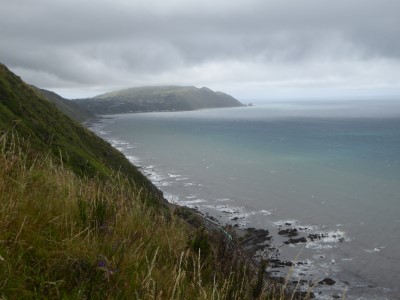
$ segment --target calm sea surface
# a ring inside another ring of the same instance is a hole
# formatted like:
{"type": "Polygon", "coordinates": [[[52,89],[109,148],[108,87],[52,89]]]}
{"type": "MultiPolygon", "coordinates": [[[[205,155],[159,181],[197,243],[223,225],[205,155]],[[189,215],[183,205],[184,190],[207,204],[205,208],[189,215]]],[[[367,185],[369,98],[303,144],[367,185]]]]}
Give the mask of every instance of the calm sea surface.
{"type": "Polygon", "coordinates": [[[313,281],[329,276],[338,282],[329,292],[339,294],[347,288],[348,298],[393,299],[400,291],[400,101],[287,101],[269,103],[251,107],[194,111],[112,115],[93,125],[91,129],[118,148],[154,182],[161,188],[170,201],[199,209],[217,217],[224,223],[238,224],[243,227],[256,227],[268,229],[278,229],[286,223],[307,233],[323,234],[323,239],[293,246],[283,246],[283,241],[277,236],[273,241],[283,257],[292,260],[296,257],[305,264],[295,268],[293,276],[309,276],[313,281]]]}

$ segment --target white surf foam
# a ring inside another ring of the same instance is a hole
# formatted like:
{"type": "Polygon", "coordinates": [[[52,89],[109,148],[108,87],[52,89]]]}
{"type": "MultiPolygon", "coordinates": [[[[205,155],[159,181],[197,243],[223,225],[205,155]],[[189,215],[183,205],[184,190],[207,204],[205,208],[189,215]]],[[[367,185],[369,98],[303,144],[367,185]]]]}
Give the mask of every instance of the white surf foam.
{"type": "Polygon", "coordinates": [[[171,178],[176,178],[181,177],[181,175],[168,173],[168,176],[171,178]]]}
{"type": "Polygon", "coordinates": [[[208,201],[204,199],[196,199],[194,200],[184,200],[179,202],[180,204],[185,205],[193,204],[204,203],[208,201]]]}
{"type": "Polygon", "coordinates": [[[282,226],[286,224],[291,224],[291,226],[293,226],[299,223],[298,220],[293,219],[289,219],[287,220],[281,220],[273,222],[273,225],[278,226],[282,226]]]}
{"type": "Polygon", "coordinates": [[[221,202],[227,202],[232,200],[228,198],[222,198],[220,199],[216,199],[216,201],[221,202]]]}
{"type": "Polygon", "coordinates": [[[190,179],[186,177],[178,177],[177,176],[176,181],[184,181],[190,179]]]}
{"type": "Polygon", "coordinates": [[[136,164],[141,162],[141,160],[137,157],[132,155],[128,155],[126,156],[128,160],[132,163],[136,164]]]}
{"type": "Polygon", "coordinates": [[[308,249],[319,250],[327,249],[331,249],[334,247],[331,245],[323,245],[319,243],[313,242],[307,242],[306,246],[304,246],[308,249]]]}
{"type": "Polygon", "coordinates": [[[364,249],[365,252],[370,253],[374,253],[382,251],[378,248],[374,248],[372,249],[364,249]]]}

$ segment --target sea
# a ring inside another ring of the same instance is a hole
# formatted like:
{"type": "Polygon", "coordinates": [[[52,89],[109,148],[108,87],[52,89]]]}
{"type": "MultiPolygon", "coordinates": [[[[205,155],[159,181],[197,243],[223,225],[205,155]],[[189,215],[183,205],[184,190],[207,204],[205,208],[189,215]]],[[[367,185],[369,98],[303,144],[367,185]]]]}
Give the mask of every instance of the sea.
{"type": "MultiPolygon", "coordinates": [[[[274,237],[270,243],[282,259],[296,262],[292,268],[282,271],[295,280],[306,280],[315,284],[313,290],[319,299],[331,299],[337,297],[351,299],[400,299],[400,100],[377,99],[373,100],[291,100],[269,101],[247,107],[212,109],[183,112],[160,112],[107,115],[88,127],[119,150],[163,191],[168,201],[195,209],[218,219],[221,224],[229,224],[241,228],[261,228],[269,230],[274,237]],[[285,244],[285,238],[275,233],[286,228],[295,228],[307,238],[307,243],[285,244]],[[329,277],[337,283],[331,286],[319,284],[319,280],[329,277]]],[[[259,253],[267,257],[277,253],[259,253]]]]}

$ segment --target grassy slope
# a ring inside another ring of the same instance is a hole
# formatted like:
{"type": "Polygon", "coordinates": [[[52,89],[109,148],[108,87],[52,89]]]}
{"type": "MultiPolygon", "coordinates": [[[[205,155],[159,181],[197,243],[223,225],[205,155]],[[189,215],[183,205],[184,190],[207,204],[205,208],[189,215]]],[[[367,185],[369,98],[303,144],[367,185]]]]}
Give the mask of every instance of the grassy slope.
{"type": "Polygon", "coordinates": [[[111,176],[106,180],[80,178],[66,168],[53,162],[50,157],[35,156],[18,147],[20,142],[5,134],[0,139],[0,299],[203,299],[243,299],[251,297],[253,290],[250,278],[233,251],[229,253],[217,235],[212,245],[212,237],[207,236],[204,231],[193,232],[187,224],[173,214],[165,214],[144,204],[143,193],[122,176],[111,176]]]}
{"type": "Polygon", "coordinates": [[[148,87],[132,88],[105,94],[89,99],[78,100],[79,104],[95,114],[101,114],[122,113],[142,111],[170,111],[174,110],[178,111],[191,110],[206,108],[233,107],[242,105],[239,101],[228,95],[220,92],[215,92],[207,88],[203,88],[172,86],[165,86],[163,87],[148,87]]]}
{"type": "Polygon", "coordinates": [[[0,65],[0,129],[6,133],[0,136],[0,297],[5,299],[24,298],[57,298],[196,299],[235,299],[250,298],[254,291],[259,292],[261,288],[256,284],[254,290],[249,273],[244,270],[234,251],[228,251],[227,245],[219,235],[212,236],[201,229],[196,231],[175,215],[184,215],[199,226],[203,222],[184,209],[179,209],[174,213],[158,209],[159,205],[147,205],[149,198],[157,198],[149,189],[153,188],[121,154],[78,124],[61,113],[5,67],[0,65]],[[60,164],[60,152],[64,163],[60,164]]]}
{"type": "Polygon", "coordinates": [[[161,204],[161,196],[150,182],[116,150],[77,123],[63,114],[6,68],[0,64],[0,131],[5,131],[0,136],[0,298],[9,299],[53,298],[94,299],[224,299],[273,298],[274,289],[245,268],[246,262],[224,235],[217,231],[201,229],[204,220],[183,208],[177,208],[173,211],[161,204]],[[199,230],[187,224],[182,218],[187,220],[199,230]]]}
{"type": "Polygon", "coordinates": [[[51,102],[55,104],[55,106],[65,114],[76,121],[80,122],[84,122],[94,118],[95,116],[85,109],[77,104],[76,102],[66,99],[53,92],[44,89],[40,89],[36,87],[32,86],[35,89],[47,99],[51,102]]]}
{"type": "Polygon", "coordinates": [[[152,191],[156,197],[161,196],[159,192],[146,177],[141,174],[120,152],[72,119],[62,113],[39,93],[24,83],[4,66],[0,64],[0,131],[9,129],[13,127],[22,138],[29,138],[33,149],[45,153],[49,151],[56,159],[62,157],[64,164],[81,176],[105,176],[114,171],[120,171],[131,179],[139,186],[145,186],[147,190],[152,191]]]}

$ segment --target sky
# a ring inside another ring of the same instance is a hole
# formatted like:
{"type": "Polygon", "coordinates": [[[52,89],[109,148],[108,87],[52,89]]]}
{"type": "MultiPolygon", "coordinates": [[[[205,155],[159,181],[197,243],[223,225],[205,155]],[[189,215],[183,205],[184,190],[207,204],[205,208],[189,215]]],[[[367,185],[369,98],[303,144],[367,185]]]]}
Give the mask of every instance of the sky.
{"type": "Polygon", "coordinates": [[[67,98],[91,97],[106,92],[136,86],[165,85],[206,86],[212,89],[226,92],[243,101],[256,101],[261,99],[310,98],[357,98],[396,97],[400,95],[400,1],[394,0],[157,0],[0,0],[0,62],[6,65],[28,83],[54,91],[67,98]]]}

